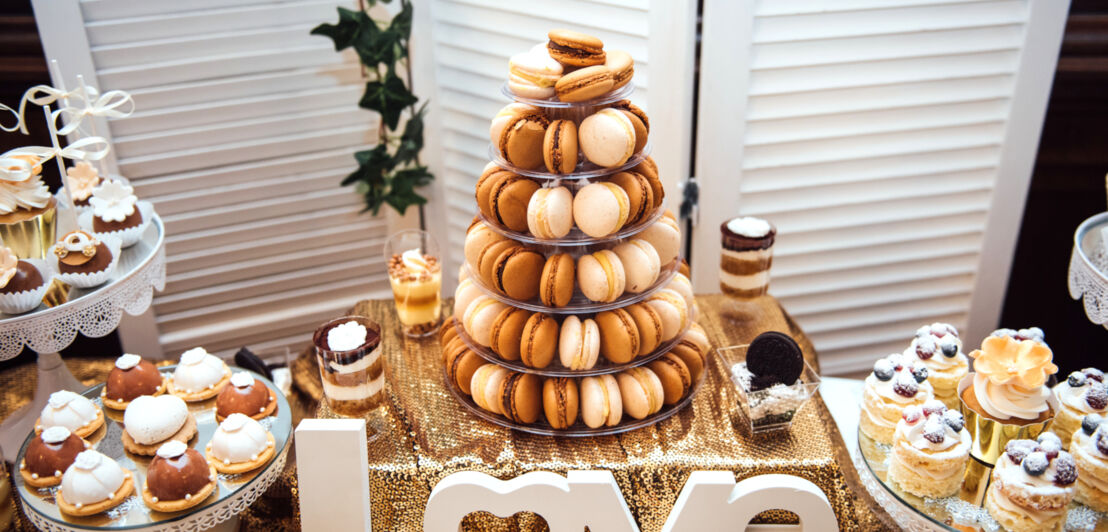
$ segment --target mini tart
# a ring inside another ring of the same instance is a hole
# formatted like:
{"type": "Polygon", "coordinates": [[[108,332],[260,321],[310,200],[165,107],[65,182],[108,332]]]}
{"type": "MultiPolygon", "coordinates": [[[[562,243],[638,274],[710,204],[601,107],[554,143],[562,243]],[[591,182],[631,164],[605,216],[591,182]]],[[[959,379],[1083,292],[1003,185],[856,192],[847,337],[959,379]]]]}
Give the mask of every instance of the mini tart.
{"type": "Polygon", "coordinates": [[[167,439],[151,444],[143,444],[137,443],[127,431],[123,429],[121,439],[125,450],[133,454],[144,456],[154,456],[161,445],[170,440],[177,440],[186,443],[196,436],[197,432],[197,423],[193,414],[189,413],[183,426],[175,433],[167,439]]]}
{"type": "Polygon", "coordinates": [[[215,384],[203,390],[192,392],[187,392],[176,387],[172,375],[166,376],[168,392],[178,397],[187,402],[197,402],[206,400],[211,398],[217,396],[230,381],[231,375],[230,369],[225,367],[223,377],[215,384]]]}
{"type": "Polygon", "coordinates": [[[56,502],[60,511],[71,516],[89,516],[106,511],[119,505],[131,495],[134,491],[134,481],[132,472],[128,470],[124,470],[124,481],[120,488],[115,492],[113,497],[96,503],[78,506],[70,503],[64,499],[64,495],[62,490],[58,490],[56,494],[56,502]]]}
{"type": "Polygon", "coordinates": [[[275,455],[275,439],[272,434],[267,431],[266,437],[267,441],[265,449],[258,455],[256,459],[245,462],[231,463],[225,463],[219,460],[212,454],[210,441],[206,446],[205,453],[210,465],[218,472],[224,474],[240,474],[248,472],[263,466],[273,459],[275,455]]]}
{"type": "MultiPolygon", "coordinates": [[[[101,400],[104,405],[105,406],[111,409],[121,411],[125,410],[130,401],[119,401],[108,398],[103,388],[101,391],[101,400]]],[[[157,388],[154,392],[148,395],[158,396],[167,392],[167,381],[168,377],[166,377],[162,385],[157,388]]]]}
{"type": "MultiPolygon", "coordinates": [[[[71,432],[80,438],[87,439],[103,426],[104,426],[105,418],[103,410],[101,408],[97,408],[97,414],[95,420],[85,426],[71,432]]],[[[43,427],[41,423],[41,417],[35,421],[35,434],[41,434],[46,427],[43,427]]]]}

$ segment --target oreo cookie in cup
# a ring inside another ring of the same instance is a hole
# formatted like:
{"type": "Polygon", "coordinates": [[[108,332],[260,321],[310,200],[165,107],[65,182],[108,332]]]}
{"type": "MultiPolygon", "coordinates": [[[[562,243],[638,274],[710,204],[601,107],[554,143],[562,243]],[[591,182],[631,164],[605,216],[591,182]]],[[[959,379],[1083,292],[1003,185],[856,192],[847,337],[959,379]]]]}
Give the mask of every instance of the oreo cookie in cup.
{"type": "Polygon", "coordinates": [[[753,217],[738,217],[721,224],[721,240],[722,246],[720,268],[720,288],[723,293],[733,298],[747,300],[765,295],[769,285],[769,271],[772,264],[772,252],[777,230],[768,222],[762,219],[753,217]]]}

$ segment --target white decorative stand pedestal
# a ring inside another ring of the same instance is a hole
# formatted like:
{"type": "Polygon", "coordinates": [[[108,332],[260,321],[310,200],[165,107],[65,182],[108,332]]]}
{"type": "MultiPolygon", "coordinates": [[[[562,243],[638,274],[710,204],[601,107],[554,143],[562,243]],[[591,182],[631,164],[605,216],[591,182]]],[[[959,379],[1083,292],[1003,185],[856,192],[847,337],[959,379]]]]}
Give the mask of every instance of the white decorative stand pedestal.
{"type": "Polygon", "coordinates": [[[1094,216],[1085,220],[1075,231],[1074,244],[1069,267],[1068,281],[1069,293],[1073,299],[1082,299],[1088,320],[1108,328],[1108,275],[1108,253],[1102,233],[1108,226],[1108,211],[1094,216]]]}
{"type": "Polygon", "coordinates": [[[0,314],[0,361],[11,359],[27,347],[38,353],[38,378],[34,398],[29,405],[12,414],[0,427],[0,442],[6,461],[14,461],[16,455],[51,393],[63,389],[79,392],[84,388],[71,374],[58,353],[73,342],[78,332],[90,337],[102,337],[117,329],[124,312],[138,316],[150,307],[154,290],[164,289],[166,270],[163,222],[156,216],[138,243],[122,251],[116,270],[105,284],[91,289],[71,289],[66,303],[53,307],[42,306],[26,314],[11,316],[0,314]]]}

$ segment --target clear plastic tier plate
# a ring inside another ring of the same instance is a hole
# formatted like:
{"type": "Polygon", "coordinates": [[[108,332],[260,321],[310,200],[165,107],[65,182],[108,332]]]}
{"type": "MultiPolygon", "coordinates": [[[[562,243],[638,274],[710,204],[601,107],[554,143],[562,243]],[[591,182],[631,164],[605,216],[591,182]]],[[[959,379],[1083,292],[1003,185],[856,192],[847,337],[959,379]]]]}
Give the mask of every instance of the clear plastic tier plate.
{"type": "MultiPolygon", "coordinates": [[[[28,435],[19,453],[12,476],[28,519],[42,531],[94,531],[127,530],[187,532],[206,530],[236,516],[256,501],[280,475],[284,469],[291,437],[292,413],[286,398],[271,381],[250,372],[276,394],[278,400],[277,413],[260,421],[272,434],[276,442],[276,454],[268,464],[252,472],[236,475],[219,474],[219,485],[214,495],[203,503],[186,511],[170,513],[155,512],[146,507],[139,493],[143,485],[150,458],[131,454],[124,449],[121,441],[123,412],[105,408],[105,425],[88,439],[98,451],[117,461],[124,468],[134,472],[136,492],[115,509],[89,517],[70,517],[59,512],[54,499],[57,487],[40,489],[28,487],[16,470],[33,435],[28,435]]],[[[215,398],[189,405],[189,410],[196,418],[199,432],[190,443],[190,447],[203,451],[218,425],[215,416],[215,398]]],[[[100,406],[101,384],[82,392],[100,406]]],[[[158,368],[164,374],[171,373],[175,365],[158,368]]]]}
{"type": "Polygon", "coordinates": [[[471,338],[460,323],[455,321],[454,326],[458,335],[469,349],[488,362],[511,369],[518,372],[535,374],[547,377],[581,377],[615,373],[630,368],[647,364],[659,358],[670,350],[674,346],[679,343],[691,325],[691,319],[674,338],[659,345],[657,349],[643,356],[640,356],[625,364],[613,364],[602,356],[598,357],[597,363],[593,368],[585,370],[574,370],[566,368],[561,364],[557,356],[546,368],[531,368],[519,360],[513,361],[503,359],[489,348],[481,345],[471,338]]]}
{"type": "Polygon", "coordinates": [[[676,274],[680,265],[680,261],[674,260],[662,268],[657,280],[648,288],[638,293],[632,293],[626,292],[613,301],[605,303],[591,301],[576,289],[572,298],[566,306],[560,307],[552,307],[545,305],[539,300],[522,301],[511,298],[487,286],[481,276],[473,271],[467,263],[464,267],[468,277],[487,295],[505,304],[522,309],[550,314],[578,314],[595,313],[624,307],[646,299],[657,291],[666,287],[676,274]]]}
{"type": "Polygon", "coordinates": [[[515,101],[543,108],[563,109],[572,108],[590,107],[610,104],[621,100],[629,98],[634,91],[634,83],[628,83],[621,87],[598,98],[582,102],[565,102],[555,99],[536,99],[528,98],[517,95],[510,90],[508,82],[506,80],[501,86],[501,93],[506,97],[515,101]]]}
{"type": "Polygon", "coordinates": [[[631,156],[624,164],[612,167],[602,167],[587,161],[583,154],[579,154],[578,164],[574,172],[566,174],[556,174],[548,172],[544,167],[533,169],[520,168],[510,164],[505,160],[498,149],[490,143],[488,147],[489,158],[497,165],[502,168],[521,175],[540,180],[567,181],[602,177],[614,174],[634,167],[641,163],[651,153],[652,145],[649,139],[642,149],[631,156]]]}
{"type": "Polygon", "coordinates": [[[670,417],[689,405],[702,384],[707,369],[701,372],[700,377],[686,396],[673,405],[666,405],[658,412],[639,420],[633,419],[625,413],[621,422],[614,426],[607,426],[596,428],[590,428],[583,423],[579,413],[576,424],[565,429],[554,429],[541,417],[536,423],[530,424],[517,423],[497,414],[484,410],[475,403],[470,396],[459,390],[446,373],[444,365],[443,378],[445,385],[463,407],[478,417],[496,425],[527,433],[549,436],[574,437],[588,437],[618,434],[650,426],[670,417]]]}
{"type": "MultiPolygon", "coordinates": [[[[858,430],[858,448],[855,452],[854,461],[863,485],[878,504],[882,506],[904,531],[919,532],[938,530],[956,532],[976,531],[991,532],[1002,529],[983,507],[985,490],[992,470],[970,457],[962,488],[958,494],[940,499],[923,498],[905,492],[896,484],[885,480],[891,453],[891,446],[879,444],[858,430]]],[[[1066,530],[1108,531],[1108,518],[1074,501],[1068,508],[1066,530]]]]}
{"type": "Polygon", "coordinates": [[[1108,211],[1086,219],[1075,231],[1068,276],[1069,293],[1073,299],[1081,299],[1087,316],[1090,321],[1108,328],[1108,250],[1105,246],[1102,232],[1108,229],[1108,211]]]}
{"type": "Polygon", "coordinates": [[[632,225],[625,226],[615,233],[604,237],[592,237],[584,233],[574,226],[568,234],[562,238],[550,239],[538,238],[529,233],[524,233],[513,231],[488,218],[482,213],[478,213],[478,218],[496,232],[513,240],[525,243],[549,246],[589,246],[601,244],[606,244],[629,238],[641,232],[664,216],[666,205],[665,201],[655,208],[642,220],[632,225]]]}

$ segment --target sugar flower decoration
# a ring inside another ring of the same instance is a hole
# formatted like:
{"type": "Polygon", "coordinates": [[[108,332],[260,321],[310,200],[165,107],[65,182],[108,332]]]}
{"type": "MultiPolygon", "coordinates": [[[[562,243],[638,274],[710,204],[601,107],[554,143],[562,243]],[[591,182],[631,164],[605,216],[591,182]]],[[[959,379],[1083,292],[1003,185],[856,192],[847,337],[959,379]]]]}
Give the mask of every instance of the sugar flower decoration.
{"type": "Polygon", "coordinates": [[[17,271],[18,259],[12,251],[6,247],[0,247],[0,288],[6,287],[17,271]]]}
{"type": "Polygon", "coordinates": [[[69,190],[73,198],[77,200],[84,200],[89,198],[93,191],[93,188],[99,184],[99,175],[97,171],[90,163],[82,161],[67,169],[68,183],[69,190]]]}
{"type": "Polygon", "coordinates": [[[1007,336],[1003,337],[989,337],[984,340],[981,349],[974,351],[969,355],[975,359],[974,368],[977,373],[985,376],[992,382],[999,385],[1014,384],[1026,389],[1034,389],[1043,385],[1049,375],[1058,372],[1058,367],[1052,363],[1052,351],[1046,345],[1029,340],[1020,341],[1007,336]]]}
{"type": "MultiPolygon", "coordinates": [[[[0,214],[10,214],[20,209],[30,210],[45,208],[52,198],[49,189],[42,181],[40,174],[42,169],[39,158],[32,155],[20,154],[3,157],[10,159],[16,159],[24,161],[31,166],[29,175],[15,177],[10,174],[0,173],[0,176],[4,176],[0,181],[0,214]]],[[[8,167],[7,170],[17,170],[19,167],[8,167]]]]}
{"type": "Polygon", "coordinates": [[[133,192],[133,187],[116,180],[106,180],[92,190],[92,196],[89,200],[95,216],[106,222],[121,222],[134,213],[137,199],[133,192]]]}

